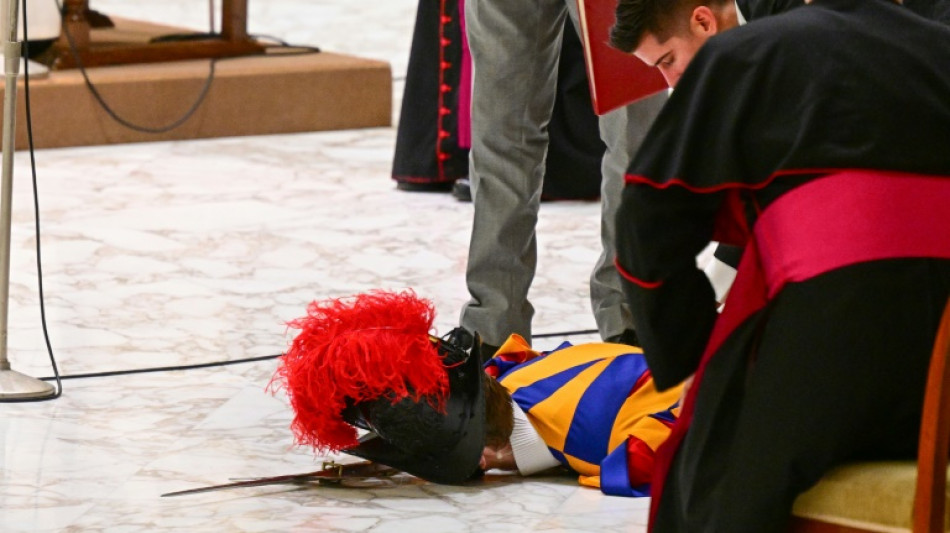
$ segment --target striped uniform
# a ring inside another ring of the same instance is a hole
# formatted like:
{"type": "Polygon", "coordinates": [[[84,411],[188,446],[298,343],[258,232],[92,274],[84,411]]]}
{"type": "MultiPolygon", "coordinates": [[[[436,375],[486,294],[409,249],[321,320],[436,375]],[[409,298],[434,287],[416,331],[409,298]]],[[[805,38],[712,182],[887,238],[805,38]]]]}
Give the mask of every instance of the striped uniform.
{"type": "Polygon", "coordinates": [[[607,495],[648,496],[654,452],[666,438],[678,412],[679,386],[657,392],[641,349],[619,344],[595,343],[574,346],[566,342],[551,352],[537,353],[518,335],[512,335],[486,365],[486,372],[497,379],[512,395],[552,453],[561,463],[579,473],[581,485],[600,487],[607,495]]]}

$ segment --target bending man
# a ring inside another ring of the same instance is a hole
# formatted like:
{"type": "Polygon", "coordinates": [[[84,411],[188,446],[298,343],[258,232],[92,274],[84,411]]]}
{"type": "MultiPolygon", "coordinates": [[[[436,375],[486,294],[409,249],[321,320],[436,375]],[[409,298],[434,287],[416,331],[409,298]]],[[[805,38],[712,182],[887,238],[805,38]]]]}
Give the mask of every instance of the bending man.
{"type": "Polygon", "coordinates": [[[606,493],[627,496],[648,496],[655,451],[667,437],[678,410],[679,388],[657,391],[640,349],[625,345],[601,343],[573,346],[566,344],[547,354],[534,353],[521,337],[511,336],[483,371],[477,349],[471,354],[450,343],[431,336],[433,305],[410,292],[394,293],[378,291],[350,299],[311,303],[307,316],[290,324],[300,330],[274,378],[286,389],[295,412],[293,427],[298,443],[312,445],[319,451],[341,451],[393,467],[433,482],[455,484],[466,482],[490,468],[517,470],[525,476],[562,465],[577,472],[583,485],[599,487],[606,493]],[[357,439],[357,427],[369,431],[357,439]]]}
{"type": "MultiPolygon", "coordinates": [[[[950,290],[950,155],[945,148],[950,129],[950,30],[887,0],[817,0],[812,4],[710,37],[696,53],[628,171],[618,222],[618,265],[640,338],[658,387],[671,386],[696,373],[675,432],[660,451],[651,522],[654,532],[783,532],[795,497],[837,464],[856,459],[914,455],[928,360],[939,316],[950,290]],[[712,288],[692,258],[712,239],[747,247],[722,315],[717,315],[712,288]]],[[[638,25],[619,19],[613,41],[632,53],[643,35],[624,38],[620,29],[638,25]]]]}

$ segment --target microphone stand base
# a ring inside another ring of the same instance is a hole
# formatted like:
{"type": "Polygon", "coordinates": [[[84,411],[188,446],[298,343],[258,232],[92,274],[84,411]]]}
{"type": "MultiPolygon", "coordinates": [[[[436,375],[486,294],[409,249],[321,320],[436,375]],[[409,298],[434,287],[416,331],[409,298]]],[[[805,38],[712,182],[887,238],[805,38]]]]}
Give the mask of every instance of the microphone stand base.
{"type": "Polygon", "coordinates": [[[6,370],[0,370],[0,399],[37,399],[52,396],[55,392],[54,387],[48,383],[7,368],[6,370]]]}

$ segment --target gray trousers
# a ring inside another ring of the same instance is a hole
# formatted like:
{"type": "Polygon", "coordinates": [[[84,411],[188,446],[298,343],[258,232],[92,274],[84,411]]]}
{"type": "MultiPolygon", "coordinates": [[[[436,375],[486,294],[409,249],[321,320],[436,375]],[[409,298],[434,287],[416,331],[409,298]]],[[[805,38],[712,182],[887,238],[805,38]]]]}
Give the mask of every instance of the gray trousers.
{"type": "MultiPolygon", "coordinates": [[[[534,311],[527,295],[537,267],[536,227],[548,141],[547,127],[555,100],[558,58],[565,16],[570,16],[577,29],[577,0],[467,0],[465,8],[467,32],[473,61],[472,128],[470,176],[475,210],[465,279],[472,299],[463,306],[459,323],[469,331],[478,332],[486,343],[499,345],[513,332],[531,340],[531,323],[534,311]]],[[[663,93],[607,114],[600,119],[600,134],[607,147],[602,166],[601,254],[590,277],[591,306],[602,338],[613,336],[633,327],[613,262],[615,254],[615,219],[626,169],[667,96],[663,93]]]]}

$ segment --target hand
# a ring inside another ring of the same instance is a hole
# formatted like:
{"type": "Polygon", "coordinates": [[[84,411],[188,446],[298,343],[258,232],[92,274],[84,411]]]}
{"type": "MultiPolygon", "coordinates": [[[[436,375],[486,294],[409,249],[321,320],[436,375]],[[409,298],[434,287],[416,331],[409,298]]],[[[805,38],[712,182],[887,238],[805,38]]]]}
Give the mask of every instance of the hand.
{"type": "Polygon", "coordinates": [[[479,468],[486,471],[491,469],[510,470],[517,470],[517,468],[510,442],[506,442],[504,446],[499,448],[488,446],[484,447],[482,455],[479,464],[479,468]]]}

